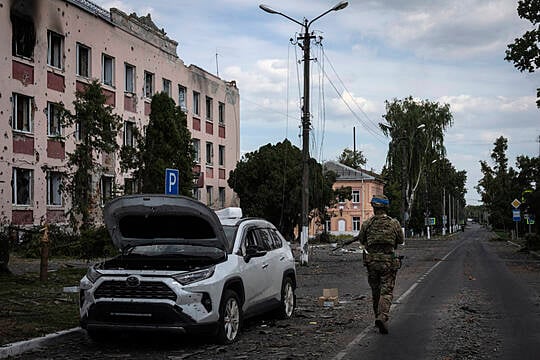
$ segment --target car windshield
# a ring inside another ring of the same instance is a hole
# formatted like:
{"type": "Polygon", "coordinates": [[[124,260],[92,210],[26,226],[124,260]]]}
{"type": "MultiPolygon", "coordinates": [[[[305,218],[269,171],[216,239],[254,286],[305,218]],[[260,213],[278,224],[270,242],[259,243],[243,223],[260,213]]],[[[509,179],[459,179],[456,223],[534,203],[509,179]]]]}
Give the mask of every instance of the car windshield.
{"type": "Polygon", "coordinates": [[[224,232],[226,236],[228,245],[227,248],[227,253],[231,253],[233,248],[237,230],[238,228],[237,226],[225,225],[224,227],[223,225],[224,232]]]}
{"type": "Polygon", "coordinates": [[[136,246],[130,249],[126,254],[131,256],[158,257],[174,257],[197,258],[206,258],[214,260],[222,259],[226,254],[220,249],[212,247],[187,245],[171,244],[154,244],[152,245],[146,245],[136,246]]]}

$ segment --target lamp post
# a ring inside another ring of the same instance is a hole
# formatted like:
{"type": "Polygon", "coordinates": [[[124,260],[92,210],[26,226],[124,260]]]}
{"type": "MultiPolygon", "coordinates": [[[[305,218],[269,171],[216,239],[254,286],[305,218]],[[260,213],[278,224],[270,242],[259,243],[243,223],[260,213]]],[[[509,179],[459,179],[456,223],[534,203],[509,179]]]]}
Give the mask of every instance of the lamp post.
{"type": "Polygon", "coordinates": [[[310,21],[306,18],[301,22],[287,15],[272,9],[266,5],[259,5],[260,9],[271,14],[276,14],[284,17],[301,26],[304,32],[297,37],[298,44],[303,51],[304,72],[303,79],[304,84],[303,89],[303,93],[302,116],[301,120],[302,126],[302,146],[303,162],[302,185],[302,222],[300,252],[300,261],[302,265],[307,265],[308,261],[308,233],[309,223],[308,219],[309,203],[309,141],[310,119],[310,42],[316,37],[309,32],[309,28],[312,23],[330,12],[341,10],[348,6],[348,1],[341,1],[333,7],[310,21]]]}

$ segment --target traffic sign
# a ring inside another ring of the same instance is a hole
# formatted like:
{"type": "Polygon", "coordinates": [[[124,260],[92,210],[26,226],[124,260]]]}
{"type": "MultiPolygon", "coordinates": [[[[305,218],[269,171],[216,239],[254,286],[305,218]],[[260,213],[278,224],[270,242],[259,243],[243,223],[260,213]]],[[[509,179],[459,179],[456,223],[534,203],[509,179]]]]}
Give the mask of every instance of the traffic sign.
{"type": "Polygon", "coordinates": [[[179,170],[177,169],[166,169],[165,172],[165,194],[168,195],[178,195],[179,193],[179,170]]]}
{"type": "Polygon", "coordinates": [[[521,203],[518,199],[514,199],[511,204],[516,210],[521,204],[521,203]]]}
{"type": "Polygon", "coordinates": [[[520,210],[513,210],[513,221],[515,222],[519,222],[521,219],[520,210]]]}

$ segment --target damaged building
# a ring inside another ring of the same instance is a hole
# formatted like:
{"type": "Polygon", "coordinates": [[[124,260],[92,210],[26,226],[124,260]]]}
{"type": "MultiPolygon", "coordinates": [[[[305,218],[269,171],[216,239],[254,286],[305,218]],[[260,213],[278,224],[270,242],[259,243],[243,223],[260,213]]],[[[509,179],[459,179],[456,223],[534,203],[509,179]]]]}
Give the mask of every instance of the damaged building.
{"type": "MultiPolygon", "coordinates": [[[[87,0],[0,0],[1,59],[0,100],[0,224],[33,225],[45,222],[65,223],[70,204],[68,198],[61,191],[61,180],[66,171],[67,155],[75,149],[77,128],[61,128],[59,121],[59,113],[62,105],[72,112],[76,91],[81,90],[95,79],[99,80],[107,102],[124,121],[117,140],[119,145],[133,145],[133,128],[143,129],[149,120],[151,97],[157,92],[166,92],[186,114],[196,154],[194,173],[198,177],[194,183],[193,196],[214,208],[236,205],[237,201],[233,192],[227,185],[227,174],[235,167],[240,155],[239,142],[239,92],[234,81],[226,81],[194,65],[186,66],[177,53],[178,43],[168,37],[163,29],[159,29],[148,15],[127,14],[117,9],[106,10],[87,0]]],[[[105,170],[91,179],[102,203],[109,197],[137,190],[130,174],[121,171],[117,154],[106,154],[98,157],[105,170]]]]}

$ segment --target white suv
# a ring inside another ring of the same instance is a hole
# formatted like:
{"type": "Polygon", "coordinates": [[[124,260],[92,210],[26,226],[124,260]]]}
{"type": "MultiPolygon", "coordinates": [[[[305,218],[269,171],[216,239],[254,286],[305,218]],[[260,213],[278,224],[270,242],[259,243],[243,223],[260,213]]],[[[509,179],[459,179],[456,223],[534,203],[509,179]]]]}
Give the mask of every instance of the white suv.
{"type": "Polygon", "coordinates": [[[296,273],[294,260],[289,244],[272,224],[262,219],[252,218],[243,219],[240,208],[230,208],[215,212],[196,200],[187,197],[152,194],[119,197],[108,203],[104,210],[104,218],[113,242],[122,253],[110,260],[91,266],[80,282],[80,323],[92,338],[100,338],[106,330],[167,330],[183,332],[212,331],[219,343],[230,343],[236,340],[245,317],[273,310],[282,318],[292,317],[295,306],[296,273]]]}

